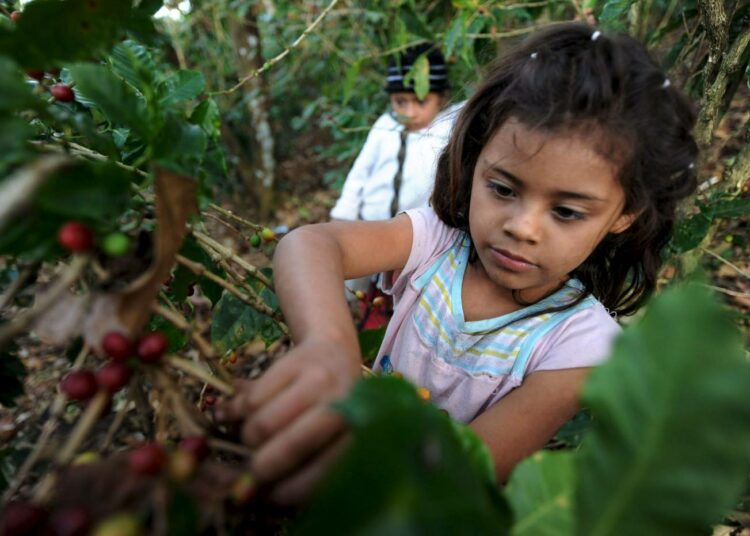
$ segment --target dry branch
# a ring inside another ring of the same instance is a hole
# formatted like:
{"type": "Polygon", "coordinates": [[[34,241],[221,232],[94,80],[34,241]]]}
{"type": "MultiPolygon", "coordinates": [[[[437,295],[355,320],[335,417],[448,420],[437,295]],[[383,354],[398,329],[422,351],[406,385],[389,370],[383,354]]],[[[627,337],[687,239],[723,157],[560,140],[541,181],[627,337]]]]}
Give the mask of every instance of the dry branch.
{"type": "Polygon", "coordinates": [[[197,230],[193,230],[193,235],[204,249],[213,257],[232,261],[238,265],[268,288],[273,290],[273,283],[257,268],[243,259],[231,250],[218,242],[209,236],[197,230]]]}

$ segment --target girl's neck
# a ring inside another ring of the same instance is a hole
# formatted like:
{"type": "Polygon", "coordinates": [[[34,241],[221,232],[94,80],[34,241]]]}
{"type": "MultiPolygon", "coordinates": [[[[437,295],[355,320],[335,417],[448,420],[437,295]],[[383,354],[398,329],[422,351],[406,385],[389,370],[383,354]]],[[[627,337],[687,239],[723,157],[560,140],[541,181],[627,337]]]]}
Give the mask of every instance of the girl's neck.
{"type": "Polygon", "coordinates": [[[512,290],[499,286],[489,278],[481,263],[478,259],[476,261],[467,265],[462,284],[462,303],[465,321],[483,320],[497,317],[516,311],[541,300],[557,291],[564,285],[564,281],[548,288],[528,290],[515,294],[512,290]]]}

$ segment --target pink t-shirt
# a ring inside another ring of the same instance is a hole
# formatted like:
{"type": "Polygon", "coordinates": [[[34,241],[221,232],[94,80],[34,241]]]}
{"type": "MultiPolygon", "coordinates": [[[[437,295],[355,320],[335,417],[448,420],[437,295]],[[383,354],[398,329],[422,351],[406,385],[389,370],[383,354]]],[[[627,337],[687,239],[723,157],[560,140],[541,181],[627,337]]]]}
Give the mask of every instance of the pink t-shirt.
{"type": "Polygon", "coordinates": [[[537,371],[593,366],[605,360],[620,329],[599,301],[590,296],[577,305],[564,311],[541,314],[511,322],[533,311],[539,311],[569,302],[582,286],[573,279],[562,289],[538,303],[500,317],[477,321],[464,321],[461,300],[461,288],[469,250],[468,242],[463,232],[445,225],[430,207],[405,211],[412,221],[413,239],[411,252],[403,271],[383,274],[381,283],[384,291],[393,295],[395,308],[374,366],[375,370],[400,373],[413,383],[429,390],[430,400],[460,422],[470,422],[521,383],[526,376],[537,371]]]}

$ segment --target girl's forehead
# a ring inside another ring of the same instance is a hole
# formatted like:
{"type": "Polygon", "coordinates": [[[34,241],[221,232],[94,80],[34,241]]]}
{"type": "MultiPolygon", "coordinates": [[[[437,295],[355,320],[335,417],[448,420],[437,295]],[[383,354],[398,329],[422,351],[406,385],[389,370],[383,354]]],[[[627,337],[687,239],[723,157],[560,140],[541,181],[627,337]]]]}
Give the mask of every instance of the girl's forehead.
{"type": "Polygon", "coordinates": [[[478,164],[482,167],[496,167],[530,181],[575,184],[581,187],[590,183],[620,188],[617,178],[618,169],[613,161],[601,155],[594,134],[569,129],[552,132],[528,127],[519,121],[511,118],[504,123],[488,140],[481,152],[478,164]]]}

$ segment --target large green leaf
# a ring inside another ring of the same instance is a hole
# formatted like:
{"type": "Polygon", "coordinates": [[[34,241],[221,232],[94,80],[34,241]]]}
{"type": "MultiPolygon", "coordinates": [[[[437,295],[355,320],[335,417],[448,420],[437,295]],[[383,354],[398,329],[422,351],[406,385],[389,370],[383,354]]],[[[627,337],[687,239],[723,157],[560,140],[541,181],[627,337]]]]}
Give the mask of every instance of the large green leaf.
{"type": "Polygon", "coordinates": [[[95,55],[107,49],[116,42],[121,32],[127,29],[131,18],[132,2],[124,0],[35,0],[24,7],[22,16],[15,26],[15,31],[0,32],[0,52],[11,54],[24,68],[43,69],[58,66],[62,63],[89,60],[95,55]]]}
{"type": "Polygon", "coordinates": [[[448,418],[432,405],[421,400],[413,386],[402,380],[390,377],[376,377],[362,380],[357,384],[346,401],[338,405],[352,426],[353,438],[351,445],[328,476],[322,489],[293,534],[442,535],[481,534],[503,535],[508,533],[511,515],[507,505],[495,486],[475,468],[452,427],[448,418]]]}
{"type": "Polygon", "coordinates": [[[130,175],[125,171],[111,163],[80,163],[74,166],[65,168],[47,179],[35,198],[35,205],[43,211],[65,217],[111,223],[115,217],[124,211],[130,199],[130,175]]]}
{"type": "Polygon", "coordinates": [[[157,72],[157,67],[148,49],[142,45],[131,40],[127,40],[113,47],[110,59],[114,72],[129,84],[144,94],[148,92],[150,87],[155,85],[155,76],[157,72]]]}
{"type": "Polygon", "coordinates": [[[138,97],[132,88],[105,66],[99,65],[82,65],[75,66],[70,69],[72,76],[76,83],[76,91],[81,93],[85,98],[94,103],[114,126],[125,127],[138,134],[143,138],[147,138],[149,119],[146,114],[144,101],[138,97]]]}
{"type": "Polygon", "coordinates": [[[205,80],[203,74],[197,71],[181,70],[173,74],[165,80],[160,88],[162,95],[161,104],[166,105],[183,100],[192,100],[199,96],[205,88],[205,80]]]}
{"type": "Polygon", "coordinates": [[[627,28],[627,19],[629,11],[635,0],[607,0],[604,4],[599,18],[599,22],[602,27],[610,30],[619,31],[625,31],[627,28]]]}
{"type": "Polygon", "coordinates": [[[741,340],[728,313],[698,285],[691,284],[665,293],[651,302],[645,316],[639,324],[627,330],[617,342],[611,362],[593,371],[584,388],[583,401],[594,417],[594,426],[583,444],[578,461],[579,484],[576,510],[577,534],[596,535],[679,535],[704,534],[736,500],[746,480],[750,447],[750,406],[746,400],[750,389],[750,366],[745,357],[741,340]]]}
{"type": "Polygon", "coordinates": [[[505,494],[513,509],[515,521],[512,531],[513,536],[559,536],[572,535],[573,524],[572,507],[575,479],[572,452],[555,452],[539,451],[515,468],[505,489],[505,494]]]}

